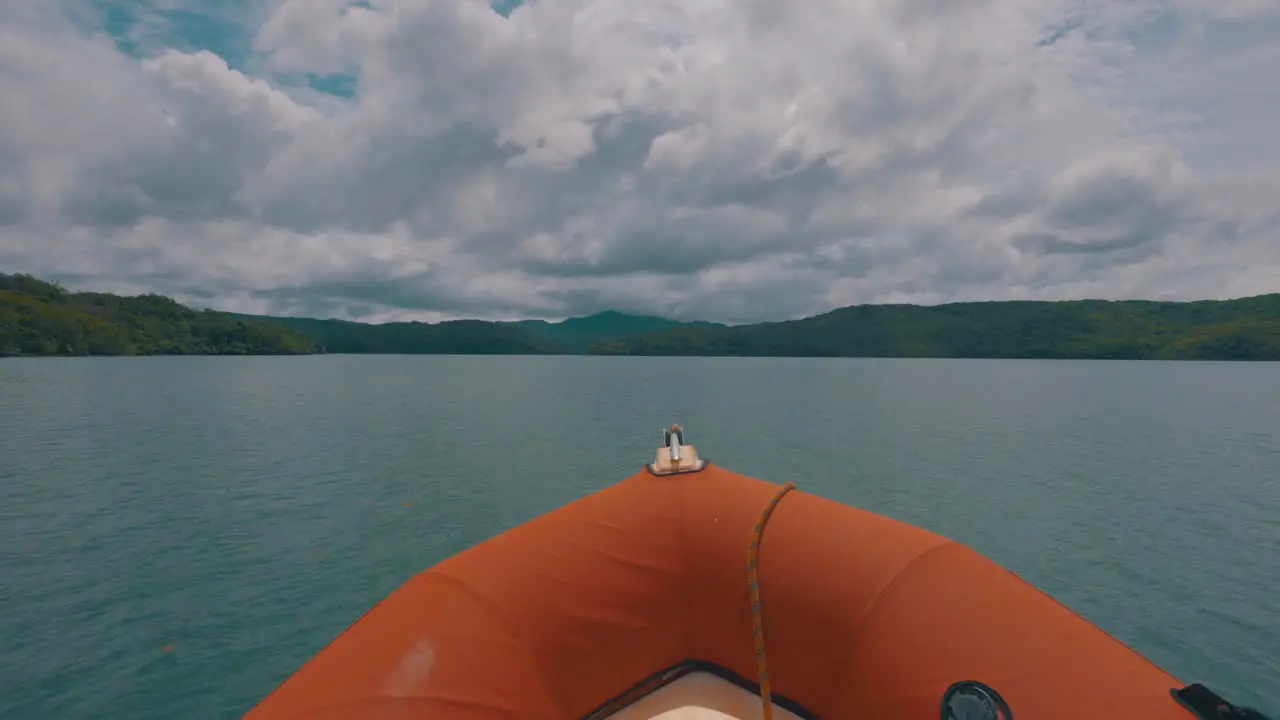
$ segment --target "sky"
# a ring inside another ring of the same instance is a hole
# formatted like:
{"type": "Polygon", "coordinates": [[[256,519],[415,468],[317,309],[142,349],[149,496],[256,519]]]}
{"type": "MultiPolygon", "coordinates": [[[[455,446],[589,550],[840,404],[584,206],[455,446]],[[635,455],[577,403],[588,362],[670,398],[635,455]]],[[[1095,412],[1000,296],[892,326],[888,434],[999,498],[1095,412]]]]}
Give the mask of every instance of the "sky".
{"type": "Polygon", "coordinates": [[[27,272],[79,289],[166,294],[190,305],[242,312],[384,321],[574,316],[608,310],[740,323],[803,317],[850,304],[1021,299],[1228,298],[1280,291],[1280,0],[526,0],[0,0],[0,271],[27,272]]]}

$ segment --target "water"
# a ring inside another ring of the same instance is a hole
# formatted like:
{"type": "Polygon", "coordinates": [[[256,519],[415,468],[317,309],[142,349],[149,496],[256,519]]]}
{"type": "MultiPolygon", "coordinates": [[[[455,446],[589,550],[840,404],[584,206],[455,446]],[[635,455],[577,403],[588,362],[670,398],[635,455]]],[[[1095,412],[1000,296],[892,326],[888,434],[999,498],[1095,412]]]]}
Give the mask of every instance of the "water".
{"type": "Polygon", "coordinates": [[[726,466],[920,524],[974,546],[1054,595],[1184,680],[1205,682],[1229,698],[1280,715],[1280,366],[1263,364],[969,361],[324,356],[297,358],[154,358],[11,360],[0,362],[0,718],[233,718],[242,713],[366,609],[417,570],[526,519],[630,474],[651,458],[663,425],[679,420],[705,455],[726,466]]]}

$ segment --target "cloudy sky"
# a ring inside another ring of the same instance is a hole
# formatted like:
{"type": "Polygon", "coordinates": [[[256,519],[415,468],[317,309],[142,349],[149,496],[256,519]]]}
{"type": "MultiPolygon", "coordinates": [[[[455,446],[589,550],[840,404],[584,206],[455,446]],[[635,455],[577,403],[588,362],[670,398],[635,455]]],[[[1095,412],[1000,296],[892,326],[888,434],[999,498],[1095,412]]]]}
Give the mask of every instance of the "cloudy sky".
{"type": "Polygon", "coordinates": [[[1280,0],[503,0],[0,0],[0,271],[26,271],[80,288],[164,293],[194,305],[239,311],[365,319],[560,317],[609,309],[736,322],[785,319],[856,303],[1026,298],[1225,298],[1280,290],[1280,0]]]}

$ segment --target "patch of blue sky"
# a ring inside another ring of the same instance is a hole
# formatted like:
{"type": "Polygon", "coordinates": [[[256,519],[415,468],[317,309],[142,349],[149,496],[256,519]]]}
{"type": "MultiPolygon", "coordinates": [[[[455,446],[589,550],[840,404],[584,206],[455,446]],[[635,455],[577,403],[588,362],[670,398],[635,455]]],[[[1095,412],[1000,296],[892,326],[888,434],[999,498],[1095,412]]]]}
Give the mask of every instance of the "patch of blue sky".
{"type": "Polygon", "coordinates": [[[505,17],[507,16],[518,7],[523,4],[523,0],[492,0],[491,5],[496,12],[505,17]]]}
{"type": "Polygon", "coordinates": [[[220,56],[232,66],[242,68],[251,57],[255,24],[264,16],[267,9],[254,0],[221,0],[217,3],[176,0],[88,0],[100,29],[111,37],[121,51],[136,56],[146,56],[170,48],[186,52],[206,50],[220,56]]]}
{"type": "Polygon", "coordinates": [[[344,74],[317,75],[310,72],[307,76],[307,84],[313,89],[319,92],[343,98],[351,98],[356,95],[358,80],[354,75],[344,74]]]}
{"type": "MultiPolygon", "coordinates": [[[[256,31],[270,11],[270,4],[261,0],[87,0],[90,10],[89,21],[113,40],[120,51],[136,57],[146,57],[170,48],[186,52],[205,50],[220,56],[230,67],[247,72],[255,68],[260,58],[255,56],[253,45],[256,31]]],[[[286,85],[304,85],[313,91],[346,99],[354,97],[358,89],[358,78],[350,74],[308,74],[273,78],[286,85]]],[[[525,0],[491,0],[492,9],[506,17],[525,0]]],[[[351,5],[369,7],[369,0],[358,0],[351,5]]]]}
{"type": "Polygon", "coordinates": [[[1186,29],[1183,17],[1171,8],[1162,8],[1160,12],[1154,13],[1146,18],[1144,22],[1136,23],[1125,31],[1125,38],[1132,46],[1140,51],[1157,52],[1170,48],[1182,35],[1186,29]]]}

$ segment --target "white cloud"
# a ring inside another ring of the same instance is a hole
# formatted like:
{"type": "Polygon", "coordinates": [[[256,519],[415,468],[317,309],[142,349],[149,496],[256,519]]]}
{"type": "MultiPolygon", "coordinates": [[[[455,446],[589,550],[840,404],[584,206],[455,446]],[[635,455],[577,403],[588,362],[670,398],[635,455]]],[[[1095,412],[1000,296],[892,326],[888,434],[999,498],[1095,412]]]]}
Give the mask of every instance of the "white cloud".
{"type": "Polygon", "coordinates": [[[214,53],[156,49],[141,60],[124,55],[104,36],[75,31],[73,16],[11,4],[0,11],[0,203],[0,265],[91,286],[154,290],[217,308],[369,317],[565,315],[611,308],[740,321],[803,315],[854,302],[1081,297],[1216,297],[1277,290],[1280,264],[1280,78],[1280,4],[1269,0],[963,0],[940,5],[884,0],[534,0],[503,18],[479,0],[280,0],[254,14],[257,56],[230,65],[214,53]],[[280,81],[303,73],[356,75],[354,98],[321,97],[280,81]]]}

